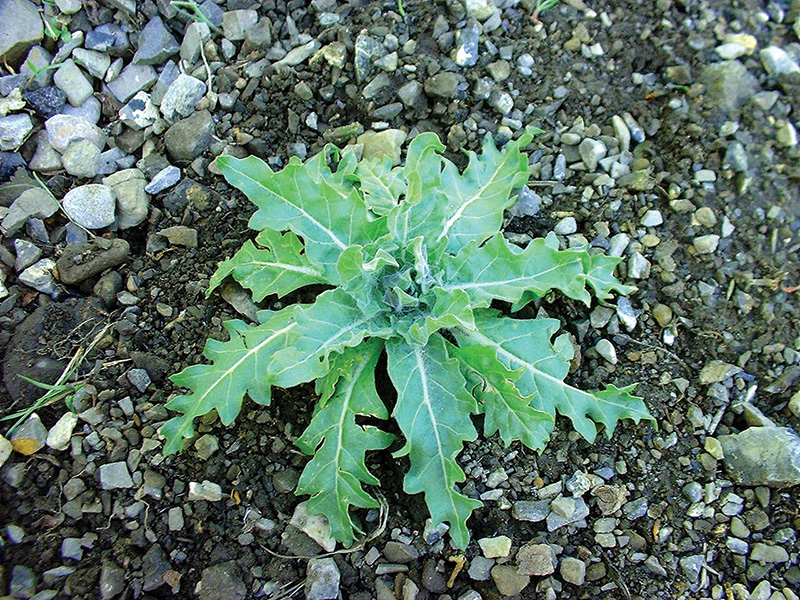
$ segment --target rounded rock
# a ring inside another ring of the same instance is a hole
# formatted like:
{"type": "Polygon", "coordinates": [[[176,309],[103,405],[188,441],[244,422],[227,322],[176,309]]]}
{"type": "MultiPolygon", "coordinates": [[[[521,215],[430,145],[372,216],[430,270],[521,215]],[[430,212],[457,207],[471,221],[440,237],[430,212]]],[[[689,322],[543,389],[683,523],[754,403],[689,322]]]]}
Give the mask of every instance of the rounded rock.
{"type": "Polygon", "coordinates": [[[101,184],[88,184],[70,190],[64,197],[62,203],[63,208],[68,217],[79,225],[91,230],[104,228],[114,223],[116,203],[116,194],[112,188],[101,184]]]}

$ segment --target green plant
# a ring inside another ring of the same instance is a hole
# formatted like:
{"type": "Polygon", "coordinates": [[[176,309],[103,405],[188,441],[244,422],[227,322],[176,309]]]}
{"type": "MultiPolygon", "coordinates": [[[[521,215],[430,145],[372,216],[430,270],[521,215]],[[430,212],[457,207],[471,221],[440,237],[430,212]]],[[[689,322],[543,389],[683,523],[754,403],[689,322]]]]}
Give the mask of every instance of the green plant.
{"type": "Polygon", "coordinates": [[[222,34],[222,32],[217,26],[212,23],[197,3],[192,0],[174,0],[169,3],[177,12],[192,20],[206,24],[210,30],[218,34],[222,34]]]}
{"type": "Polygon", "coordinates": [[[256,302],[273,295],[283,298],[308,285],[328,286],[311,304],[294,304],[277,311],[260,311],[257,326],[234,320],[225,323],[230,341],[208,340],[204,353],[212,364],[192,365],[171,379],[192,392],[172,399],[166,407],[182,413],[162,425],[166,455],[178,451],[194,433],[193,419],[215,409],[225,426],[238,415],[245,393],[258,404],[269,405],[273,386],[288,388],[314,380],[319,398],[311,423],[295,443],[312,458],[299,479],[297,494],[309,494],[308,511],[327,515],[335,539],[349,545],[360,531],[349,508],[379,505],[362,486],[380,484],[364,463],[366,452],[387,448],[394,438],[373,424],[389,418],[389,410],[376,389],[374,371],[384,351],[389,377],[398,394],[392,413],[406,442],[394,456],[408,456],[410,467],[403,482],[406,493],[422,493],[435,523],[449,522],[453,542],[461,549],[469,542],[466,520],[481,503],[462,494],[456,486],[466,478],[456,459],[464,443],[478,437],[471,416],[484,413],[484,436],[498,432],[506,446],[516,439],[535,451],[543,449],[553,428],[556,411],[566,416],[587,440],[594,441],[599,422],[610,436],[619,418],[651,419],[642,399],[631,396],[632,386],[589,393],[564,384],[574,352],[568,334],[552,339],[561,322],[550,318],[521,319],[508,316],[554,290],[589,305],[592,291],[599,300],[631,291],[612,276],[619,259],[578,249],[559,250],[555,235],[531,241],[524,249],[510,243],[499,233],[505,210],[515,202],[512,192],[528,180],[527,156],[520,151],[533,137],[527,132],[500,152],[488,135],[481,156],[471,153],[464,173],[439,154],[445,149],[434,133],[421,133],[409,144],[405,166],[393,168],[389,159],[363,160],[330,146],[304,164],[295,157],[278,173],[256,158],[219,157],[217,163],[225,177],[258,207],[248,226],[260,233],[220,266],[210,281],[209,294],[229,275],[251,291],[256,302]]]}
{"type": "Polygon", "coordinates": [[[537,2],[531,17],[534,23],[538,22],[538,18],[541,13],[557,5],[560,0],[537,0],[537,2]]]}

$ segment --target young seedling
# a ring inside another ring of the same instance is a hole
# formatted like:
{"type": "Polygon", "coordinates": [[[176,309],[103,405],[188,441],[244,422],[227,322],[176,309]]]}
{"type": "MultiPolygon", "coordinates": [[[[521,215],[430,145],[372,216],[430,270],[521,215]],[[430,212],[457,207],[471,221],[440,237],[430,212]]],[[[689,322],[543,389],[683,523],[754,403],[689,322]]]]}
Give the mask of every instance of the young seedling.
{"type": "Polygon", "coordinates": [[[594,441],[600,424],[610,437],[619,419],[652,420],[642,399],[632,395],[633,386],[586,392],[565,383],[574,350],[568,334],[556,335],[562,324],[556,318],[521,319],[518,310],[555,292],[586,304],[633,291],[612,275],[619,260],[584,248],[561,249],[554,233],[523,248],[509,242],[500,231],[505,211],[517,201],[514,192],[528,181],[528,160],[522,149],[533,139],[527,132],[500,151],[488,135],[480,155],[468,152],[469,162],[463,173],[441,154],[445,148],[434,133],[422,133],[409,144],[405,166],[393,168],[389,158],[365,160],[331,146],[304,163],[295,157],[278,173],[257,158],[218,157],[217,164],[228,181],[247,195],[257,208],[248,225],[259,233],[212,275],[208,295],[229,276],[251,291],[255,302],[274,296],[288,301],[307,285],[325,288],[312,303],[260,311],[255,326],[236,319],[225,323],[230,341],[207,340],[204,353],[210,364],[192,365],[171,379],[191,392],[173,398],[166,406],[180,414],[162,425],[166,454],[177,452],[194,433],[194,419],[215,409],[224,425],[234,422],[246,394],[259,405],[270,405],[273,387],[288,388],[315,380],[318,399],[310,425],[295,443],[311,457],[298,482],[297,494],[310,496],[307,510],[327,516],[335,539],[348,546],[363,533],[350,508],[377,508],[378,502],[364,486],[380,485],[365,463],[367,453],[389,447],[395,438],[375,424],[393,417],[404,441],[394,455],[409,461],[403,489],[410,494],[423,493],[434,524],[448,522],[453,543],[463,550],[470,538],[466,520],[481,503],[458,489],[466,477],[457,460],[465,442],[478,438],[472,415],[483,414],[483,436],[498,434],[506,446],[517,440],[532,450],[542,451],[551,435],[556,413],[564,415],[587,441],[594,441]],[[382,354],[398,399],[391,408],[376,389],[375,372],[382,354]]]}

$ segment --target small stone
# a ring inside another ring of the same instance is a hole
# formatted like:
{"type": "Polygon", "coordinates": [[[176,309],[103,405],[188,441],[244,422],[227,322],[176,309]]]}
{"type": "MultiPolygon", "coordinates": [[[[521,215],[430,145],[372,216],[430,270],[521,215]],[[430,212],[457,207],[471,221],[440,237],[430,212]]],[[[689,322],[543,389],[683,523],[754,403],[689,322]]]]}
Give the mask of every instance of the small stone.
{"type": "Polygon", "coordinates": [[[771,46],[760,50],[759,56],[765,69],[770,76],[789,75],[800,73],[800,66],[792,59],[791,55],[781,48],[776,46],[771,46]]]}
{"type": "Polygon", "coordinates": [[[713,106],[716,106],[730,113],[734,113],[759,91],[758,81],[739,60],[730,60],[717,63],[710,64],[704,68],[699,78],[699,82],[706,86],[707,98],[713,106]]]}
{"type": "Polygon", "coordinates": [[[26,103],[35,111],[37,115],[45,119],[49,118],[60,112],[66,100],[66,95],[55,86],[47,86],[34,89],[29,89],[23,92],[23,97],[26,103]]]}
{"type": "Polygon", "coordinates": [[[41,249],[34,244],[26,240],[18,238],[14,240],[15,260],[14,268],[18,272],[22,271],[39,260],[42,253],[41,249]]]}
{"type": "Polygon", "coordinates": [[[210,29],[206,23],[199,22],[195,21],[190,23],[186,28],[183,40],[180,49],[180,57],[190,63],[194,63],[201,57],[201,45],[206,43],[211,37],[210,29]]]}
{"type": "Polygon", "coordinates": [[[430,96],[448,99],[456,97],[460,80],[457,74],[446,71],[438,73],[432,77],[425,80],[424,87],[425,92],[430,96]]]}
{"type": "Polygon", "coordinates": [[[479,539],[478,543],[485,557],[490,559],[499,558],[504,558],[509,555],[511,548],[511,539],[506,536],[502,535],[496,537],[479,539]]]}
{"type": "MultiPolygon", "coordinates": [[[[21,565],[15,565],[11,570],[11,574],[9,586],[9,593],[12,598],[27,599],[33,598],[36,591],[37,579],[35,573],[28,567],[21,565]]],[[[1,16],[4,11],[0,11],[1,16]]]]}
{"type": "Polygon", "coordinates": [[[752,427],[738,434],[718,436],[724,455],[724,462],[727,472],[734,482],[744,485],[762,485],[779,488],[791,487],[800,483],[800,439],[791,429],[778,427],[752,427]]]}
{"type": "Polygon", "coordinates": [[[49,194],[40,187],[35,187],[26,190],[15,200],[9,208],[8,213],[2,221],[2,228],[6,235],[12,235],[26,223],[28,219],[33,218],[44,219],[48,218],[57,212],[60,204],[49,194]]]}
{"type": "Polygon", "coordinates": [[[512,508],[512,517],[520,521],[537,522],[545,520],[550,510],[550,502],[547,500],[541,500],[539,501],[519,501],[515,502],[512,508]]]}
{"type": "Polygon", "coordinates": [[[29,115],[24,113],[11,115],[0,118],[0,150],[5,151],[13,151],[20,147],[33,129],[33,123],[29,115]]]}
{"type": "Polygon", "coordinates": [[[111,59],[107,54],[83,48],[77,48],[73,51],[72,56],[76,63],[87,70],[92,76],[98,79],[103,79],[111,63],[111,59]]]}
{"type": "Polygon", "coordinates": [[[171,568],[169,561],[164,551],[159,544],[153,544],[142,558],[142,572],[143,576],[142,589],[145,591],[151,591],[157,589],[166,583],[164,576],[171,568]]]}
{"type": "Polygon", "coordinates": [[[110,600],[123,592],[125,588],[125,570],[115,563],[104,561],[100,572],[99,585],[100,596],[104,600],[110,600]]]}
{"type": "Polygon", "coordinates": [[[168,512],[168,527],[170,531],[181,531],[184,527],[184,515],[183,511],[181,507],[171,507],[168,512]]]}
{"type": "Polygon", "coordinates": [[[565,582],[578,586],[584,585],[586,573],[586,564],[581,560],[571,557],[566,557],[562,559],[560,566],[560,575],[565,582]]]}
{"type": "Polygon", "coordinates": [[[127,374],[127,379],[140,393],[144,393],[147,389],[151,382],[151,379],[146,370],[139,368],[133,368],[127,374]]]}
{"type": "Polygon", "coordinates": [[[191,116],[200,101],[206,93],[206,84],[198,79],[184,74],[179,74],[177,78],[171,83],[161,102],[161,111],[167,121],[172,122],[177,119],[191,116]]]}
{"type": "Polygon", "coordinates": [[[7,439],[4,436],[0,435],[0,468],[4,465],[13,452],[13,446],[11,442],[7,439]]]}
{"type": "MultiPolygon", "coordinates": [[[[13,524],[9,524],[6,528],[6,534],[9,542],[14,545],[19,544],[24,540],[25,536],[25,532],[23,528],[17,525],[13,524]]],[[[0,460],[0,467],[2,464],[2,460],[0,460]]]]}
{"type": "Polygon", "coordinates": [[[16,428],[10,437],[10,441],[14,451],[24,455],[31,455],[43,448],[45,444],[47,436],[47,430],[36,413],[32,413],[20,426],[16,428]]]}
{"type": "Polygon", "coordinates": [[[490,18],[496,12],[496,7],[493,0],[465,0],[465,7],[469,15],[480,21],[484,21],[490,18]]]}
{"type": "Polygon", "coordinates": [[[72,142],[62,156],[62,164],[67,173],[76,177],[83,178],[92,178],[96,176],[100,167],[101,161],[101,152],[94,143],[86,139],[81,139],[72,142]]]}
{"type": "Polygon", "coordinates": [[[789,561],[789,554],[783,547],[776,545],[772,545],[764,543],[754,543],[750,555],[750,560],[768,563],[784,563],[789,561]]]}
{"type": "Polygon", "coordinates": [[[227,11],[223,13],[222,25],[225,38],[232,42],[244,40],[247,31],[256,25],[259,19],[257,10],[247,9],[237,10],[227,11]]]}
{"type": "Polygon", "coordinates": [[[785,147],[787,148],[796,146],[798,143],[798,134],[796,129],[792,123],[788,121],[783,121],[778,128],[776,132],[776,140],[781,147],[785,147]]]}
{"type": "Polygon", "coordinates": [[[134,484],[128,469],[127,464],[123,461],[111,463],[100,466],[99,470],[99,474],[101,486],[104,490],[133,488],[134,484]]]}
{"type": "Polygon", "coordinates": [[[597,168],[599,161],[605,157],[607,153],[607,147],[603,142],[589,138],[585,138],[580,144],[578,148],[582,160],[588,172],[594,172],[597,168]]]}
{"type": "Polygon", "coordinates": [[[274,67],[279,67],[284,65],[292,67],[301,64],[313,55],[319,49],[321,45],[319,41],[315,39],[300,46],[294,48],[287,53],[286,56],[274,64],[274,67]]]}
{"type": "Polygon", "coordinates": [[[340,598],[340,573],[336,564],[333,558],[328,557],[326,558],[313,558],[308,561],[306,572],[306,580],[304,589],[306,600],[335,600],[340,598]]]}
{"type": "Polygon", "coordinates": [[[140,91],[147,91],[158,79],[158,75],[152,66],[145,64],[135,64],[131,63],[124,68],[117,77],[107,83],[108,88],[120,103],[125,103],[136,94],[140,91]]]}
{"type": "Polygon", "coordinates": [[[493,80],[499,83],[506,80],[510,76],[511,70],[511,66],[508,61],[500,60],[501,61],[496,61],[487,65],[487,69],[493,80]]]}
{"type": "Polygon", "coordinates": [[[656,557],[651,555],[644,561],[644,565],[647,570],[653,574],[660,577],[667,577],[667,572],[664,568],[660,563],[656,557]]]}
{"type": "Polygon", "coordinates": [[[74,285],[101,273],[107,269],[115,267],[126,261],[130,253],[130,246],[126,240],[117,238],[111,240],[97,236],[91,242],[81,243],[71,243],[63,251],[56,264],[59,278],[65,284],[74,285]]]}
{"type": "Polygon", "coordinates": [[[242,579],[241,570],[236,561],[232,560],[206,568],[202,572],[199,593],[200,600],[243,600],[247,595],[247,587],[242,579]]]}
{"type": "Polygon", "coordinates": [[[462,67],[471,67],[477,64],[479,56],[479,41],[482,28],[478,22],[471,21],[462,29],[457,32],[456,46],[453,59],[456,64],[462,67]]]}
{"type": "Polygon", "coordinates": [[[197,439],[194,444],[197,456],[202,460],[207,460],[219,449],[219,444],[216,437],[210,434],[205,434],[197,439]]]}
{"type": "Polygon", "coordinates": [[[195,482],[189,482],[189,490],[187,498],[190,501],[202,501],[217,502],[222,500],[222,492],[221,487],[217,484],[207,480],[205,480],[201,483],[195,482]]]}
{"type": "Polygon", "coordinates": [[[164,136],[164,143],[169,157],[179,165],[188,164],[203,153],[211,145],[211,137],[214,130],[214,119],[208,111],[202,110],[187,118],[178,121],[169,128],[164,136]]]}
{"type": "Polygon", "coordinates": [[[61,546],[61,554],[62,558],[80,561],[83,557],[83,551],[80,538],[74,538],[70,537],[64,539],[61,546]]]}
{"type": "Polygon", "coordinates": [[[86,139],[92,142],[98,149],[102,150],[106,142],[105,135],[101,129],[84,118],[70,115],[56,115],[46,120],[45,125],[49,143],[56,150],[61,153],[65,152],[71,143],[77,140],[86,139]]]}
{"type": "Polygon", "coordinates": [[[715,49],[715,51],[719,56],[725,60],[731,60],[739,58],[747,54],[747,49],[741,44],[734,42],[730,42],[719,45],[715,49]]]}
{"type": "Polygon", "coordinates": [[[101,184],[88,184],[71,189],[63,198],[62,205],[65,213],[75,222],[88,229],[99,229],[109,226],[115,221],[116,194],[112,188],[101,184]]]}
{"type": "Polygon", "coordinates": [[[638,251],[632,253],[628,261],[628,277],[635,279],[646,279],[649,277],[651,269],[651,263],[638,251]]]}
{"type": "Polygon", "coordinates": [[[552,501],[550,508],[555,514],[567,519],[571,518],[575,512],[576,506],[576,502],[574,498],[564,497],[559,497],[552,501]]]}
{"type": "Polygon", "coordinates": [[[704,255],[713,253],[718,247],[720,236],[715,234],[711,234],[694,238],[692,242],[694,248],[698,254],[704,255]]]}
{"type": "Polygon", "coordinates": [[[510,565],[497,565],[491,569],[491,576],[496,586],[499,593],[504,596],[515,596],[524,590],[530,582],[530,576],[522,574],[514,567],[510,565]]]}
{"type": "Polygon", "coordinates": [[[161,65],[170,57],[179,52],[180,46],[161,19],[156,16],[149,21],[139,35],[139,46],[132,60],[132,65],[161,65]]]}
{"type": "Polygon", "coordinates": [[[50,430],[47,435],[46,442],[47,446],[55,450],[60,451],[66,450],[69,446],[73,431],[78,421],[77,413],[67,412],[62,416],[50,430]]]}
{"type": "Polygon", "coordinates": [[[53,77],[54,84],[65,93],[68,101],[72,106],[77,107],[81,106],[93,93],[93,86],[73,60],[70,59],[64,62],[55,73],[53,77]]]}
{"type": "Polygon", "coordinates": [[[177,184],[181,178],[181,169],[171,165],[158,172],[146,186],[143,190],[150,194],[157,194],[177,184]]]}
{"type": "Polygon", "coordinates": [[[407,133],[398,129],[390,129],[380,132],[368,131],[358,136],[357,143],[364,145],[363,154],[364,159],[382,158],[387,157],[391,159],[393,165],[399,165],[401,158],[401,153],[402,145],[407,137],[407,133]]]}
{"type": "Polygon", "coordinates": [[[38,291],[52,296],[60,292],[52,273],[57,263],[51,259],[47,258],[38,261],[33,265],[24,270],[18,277],[20,282],[38,291]]]}
{"type": "Polygon", "coordinates": [[[624,516],[631,520],[636,520],[643,517],[647,514],[648,502],[646,498],[642,497],[630,501],[624,504],[622,508],[624,516]]]}
{"type": "Polygon", "coordinates": [[[190,248],[197,248],[197,230],[195,229],[183,226],[173,226],[164,229],[158,232],[158,235],[167,239],[170,244],[190,248]]]}
{"type": "Polygon", "coordinates": [[[124,169],[116,172],[103,179],[103,184],[113,189],[117,199],[117,221],[120,229],[129,229],[142,223],[147,218],[150,206],[150,198],[146,191],[146,182],[144,174],[138,169],[124,169]]]}
{"type": "Polygon", "coordinates": [[[413,106],[418,102],[422,89],[421,84],[417,81],[409,81],[399,88],[397,94],[399,99],[404,105],[409,107],[413,106]]]}
{"type": "Polygon", "coordinates": [[[569,235],[573,234],[577,232],[577,223],[575,217],[565,217],[556,224],[553,230],[556,234],[563,235],[569,235]]]}
{"type": "Polygon", "coordinates": [[[143,91],[139,91],[119,111],[120,120],[129,128],[136,131],[152,126],[158,120],[159,116],[158,109],[152,101],[150,95],[143,91]]]}
{"type": "Polygon", "coordinates": [[[618,360],[614,346],[611,341],[603,338],[599,340],[595,346],[595,349],[599,355],[608,362],[613,365],[617,364],[618,360]]]}
{"type": "Polygon", "coordinates": [[[520,548],[517,554],[519,573],[523,575],[542,576],[546,576],[555,572],[557,561],[556,555],[553,547],[548,544],[541,544],[529,543],[520,548]]]}
{"type": "Polygon", "coordinates": [[[663,223],[663,218],[659,210],[648,210],[640,220],[641,225],[645,227],[655,227],[663,223]]]}
{"type": "Polygon", "coordinates": [[[696,583],[699,581],[700,575],[705,564],[705,557],[701,554],[693,555],[682,557],[679,561],[681,569],[690,583],[696,583]]]}
{"type": "Polygon", "coordinates": [[[309,514],[307,510],[307,502],[301,502],[296,508],[289,523],[304,533],[318,544],[327,552],[332,552],[335,548],[336,542],[332,537],[330,524],[324,515],[309,514]]]}

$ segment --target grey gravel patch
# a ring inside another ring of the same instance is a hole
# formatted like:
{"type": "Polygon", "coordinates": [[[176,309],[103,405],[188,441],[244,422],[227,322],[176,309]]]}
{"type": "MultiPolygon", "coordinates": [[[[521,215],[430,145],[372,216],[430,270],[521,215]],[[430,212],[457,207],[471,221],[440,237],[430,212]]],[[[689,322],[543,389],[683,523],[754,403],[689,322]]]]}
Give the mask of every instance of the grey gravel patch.
{"type": "Polygon", "coordinates": [[[242,580],[240,568],[235,561],[228,561],[204,569],[201,576],[201,583],[199,591],[200,600],[243,600],[247,593],[247,588],[242,580]]]}

